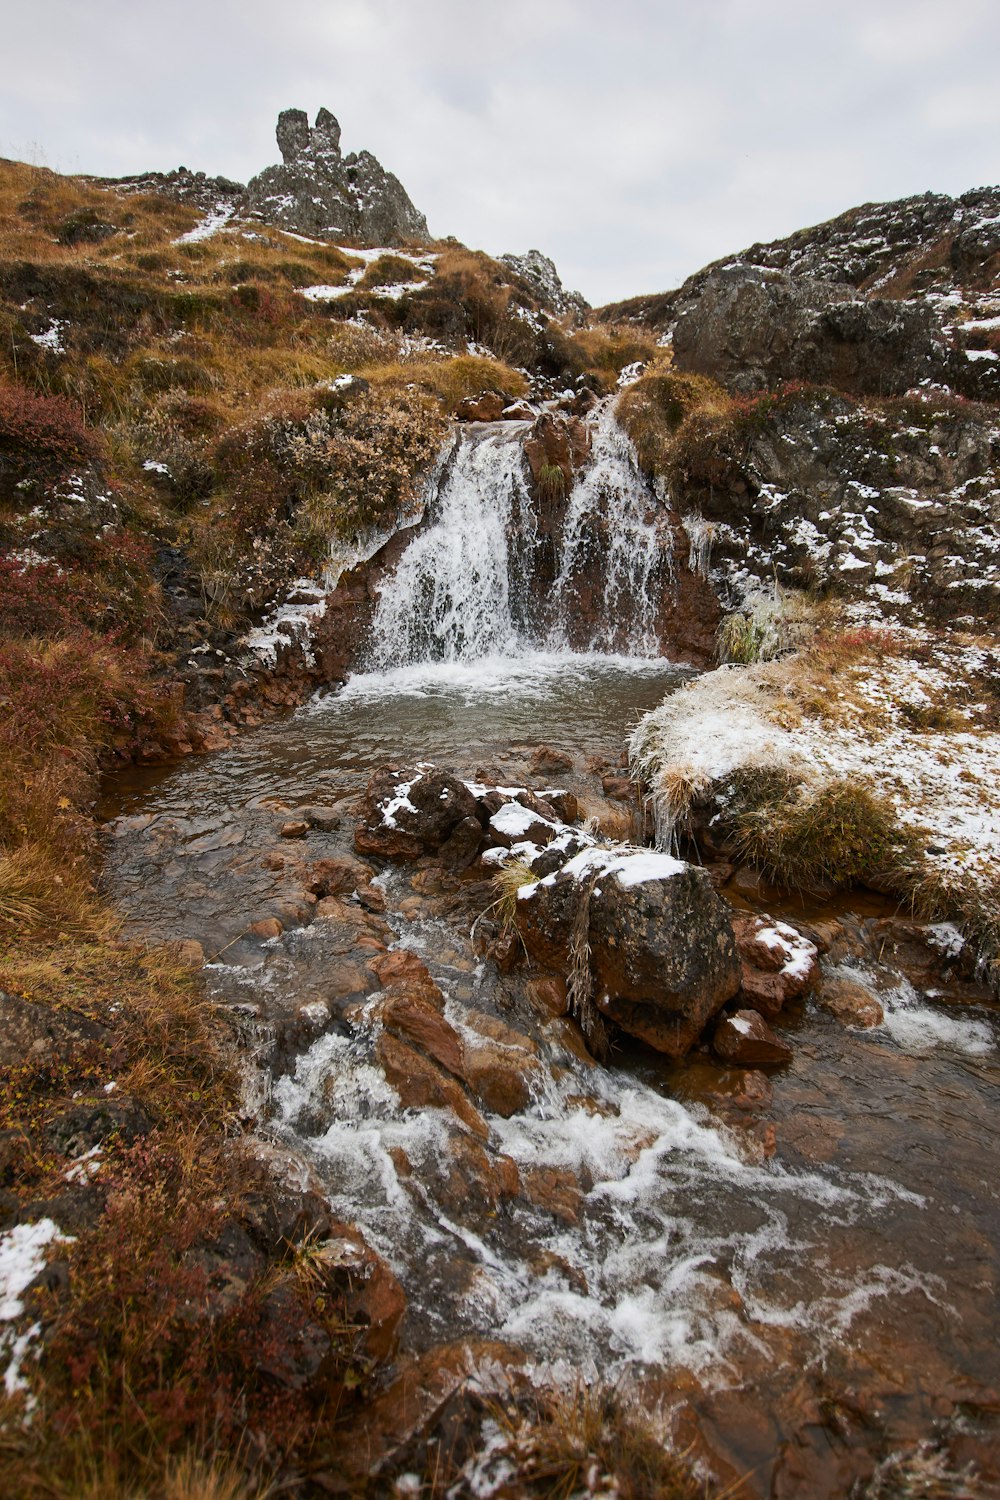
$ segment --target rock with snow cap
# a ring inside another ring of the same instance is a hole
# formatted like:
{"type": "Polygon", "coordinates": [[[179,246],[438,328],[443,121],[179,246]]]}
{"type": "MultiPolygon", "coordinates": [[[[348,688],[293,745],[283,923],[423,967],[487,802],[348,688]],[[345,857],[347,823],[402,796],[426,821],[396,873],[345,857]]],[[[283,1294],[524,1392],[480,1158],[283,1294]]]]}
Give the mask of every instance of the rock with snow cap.
{"type": "Polygon", "coordinates": [[[558,871],[520,890],[516,922],[529,954],[544,965],[567,975],[586,942],[593,999],[601,1012],[624,1030],[673,1057],[687,1052],[710,1020],[739,987],[740,971],[727,910],[704,871],[660,853],[640,848],[611,849],[594,847],[574,856],[558,871]]]}
{"type": "Polygon", "coordinates": [[[431,765],[419,765],[408,769],[380,768],[370,780],[366,794],[363,819],[355,835],[355,846],[360,852],[379,853],[390,859],[413,859],[423,852],[441,850],[459,825],[477,817],[476,799],[465,783],[449,773],[431,765]]]}
{"type": "Polygon", "coordinates": [[[778,1015],[787,1001],[805,994],[814,987],[819,978],[818,950],[815,945],[789,925],[766,916],[738,915],[733,918],[733,926],[742,972],[742,989],[747,1002],[763,1015],[771,1018],[778,1015]]]}
{"type": "Polygon", "coordinates": [[[792,1049],[778,1038],[761,1015],[756,1010],[742,1009],[723,1017],[715,1028],[712,1044],[717,1055],[725,1062],[739,1066],[754,1068],[788,1063],[792,1057],[792,1049]]]}

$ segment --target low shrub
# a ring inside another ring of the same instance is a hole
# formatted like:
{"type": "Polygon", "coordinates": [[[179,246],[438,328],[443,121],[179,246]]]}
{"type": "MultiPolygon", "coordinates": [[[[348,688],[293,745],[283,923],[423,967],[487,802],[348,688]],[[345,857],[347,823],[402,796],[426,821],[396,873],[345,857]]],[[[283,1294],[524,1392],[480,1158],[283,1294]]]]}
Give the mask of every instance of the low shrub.
{"type": "Polygon", "coordinates": [[[719,787],[717,795],[723,811],[718,827],[737,861],[757,866],[776,884],[795,889],[844,886],[875,880],[880,887],[903,891],[922,858],[922,844],[915,832],[900,823],[893,804],[857,779],[840,778],[813,788],[785,769],[752,767],[733,772],[719,787]]]}
{"type": "Polygon", "coordinates": [[[86,427],[79,409],[63,397],[39,395],[21,385],[0,382],[0,452],[46,460],[55,460],[66,465],[76,465],[94,461],[103,454],[103,446],[99,434],[86,427]]]}

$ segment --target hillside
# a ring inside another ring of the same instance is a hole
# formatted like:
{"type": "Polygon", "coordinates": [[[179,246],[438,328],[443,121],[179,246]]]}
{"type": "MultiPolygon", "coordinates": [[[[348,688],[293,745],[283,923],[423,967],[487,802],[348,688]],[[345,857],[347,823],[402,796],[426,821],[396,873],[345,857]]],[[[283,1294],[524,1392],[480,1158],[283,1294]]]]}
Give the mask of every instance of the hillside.
{"type": "MultiPolygon", "coordinates": [[[[0,160],[0,1356],[0,1461],[14,1495],[247,1499],[270,1494],[709,1496],[810,1493],[884,1500],[929,1476],[959,1496],[967,1463],[992,1473],[995,1405],[962,1341],[967,1325],[989,1342],[984,1303],[972,1301],[954,1361],[921,1365],[964,1291],[911,1269],[830,1291],[812,1257],[774,1273],[796,1291],[784,1324],[748,1280],[756,1262],[863,1219],[887,1262],[913,1231],[926,1183],[896,1188],[888,1229],[881,1173],[934,1160],[879,1117],[886,1159],[828,1180],[841,1147],[809,1111],[841,1085],[827,1113],[864,1116],[858,1030],[903,1037],[917,991],[953,1009],[933,1034],[965,1044],[955,1073],[886,1046],[877,1061],[900,1092],[923,1067],[944,1099],[989,1051],[1000,950],[1000,694],[1000,188],[871,206],[710,265],[677,288],[592,311],[539,250],[494,257],[432,234],[401,183],[367,152],[344,154],[335,116],[284,110],[276,130],[282,160],[245,185],[181,169],[111,182],[0,160]],[[826,1334],[913,1287],[935,1290],[888,1375],[877,1342],[856,1359],[826,1334]],[[696,916],[636,959],[631,936],[662,921],[640,903],[654,881],[684,881],[696,916]],[[647,1013],[681,953],[702,987],[697,1017],[666,1023],[647,1013]],[[473,704],[451,771],[427,764],[431,750],[473,704]],[[541,740],[553,704],[576,719],[568,749],[541,740]],[[783,1032],[754,1054],[740,1029],[767,1016],[783,1032]],[[603,887],[620,903],[622,929],[599,930],[603,887]],[[345,712],[344,743],[321,740],[332,701],[345,712]],[[509,659],[529,661],[524,717],[509,659]],[[808,1073],[780,1092],[792,1056],[808,1073]]],[[[986,1283],[978,1228],[953,1246],[971,1300],[986,1283]]]]}

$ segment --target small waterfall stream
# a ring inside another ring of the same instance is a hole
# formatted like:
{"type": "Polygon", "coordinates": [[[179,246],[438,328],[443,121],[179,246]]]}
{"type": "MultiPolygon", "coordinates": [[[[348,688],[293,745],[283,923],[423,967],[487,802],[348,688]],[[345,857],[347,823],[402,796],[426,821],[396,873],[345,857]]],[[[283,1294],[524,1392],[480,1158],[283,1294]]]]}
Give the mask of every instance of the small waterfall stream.
{"type": "Polygon", "coordinates": [[[628,438],[616,422],[610,400],[601,404],[590,419],[591,455],[555,514],[532,494],[523,448],[524,424],[478,424],[463,429],[429,506],[427,527],[410,544],[383,591],[372,629],[371,665],[380,670],[430,661],[468,661],[540,650],[607,652],[650,658],[662,654],[656,624],[661,592],[673,582],[672,537],[665,511],[644,480],[628,438]]]}

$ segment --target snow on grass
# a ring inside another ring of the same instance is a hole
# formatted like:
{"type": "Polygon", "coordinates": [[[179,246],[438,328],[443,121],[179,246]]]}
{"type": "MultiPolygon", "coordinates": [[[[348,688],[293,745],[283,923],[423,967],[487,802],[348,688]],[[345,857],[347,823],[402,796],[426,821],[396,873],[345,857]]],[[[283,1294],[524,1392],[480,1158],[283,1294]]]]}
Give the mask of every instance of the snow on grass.
{"type": "Polygon", "coordinates": [[[30,340],[39,347],[51,353],[59,355],[65,352],[65,346],[63,340],[64,331],[68,325],[66,320],[52,319],[49,325],[42,333],[29,335],[30,340]]]}
{"type": "Polygon", "coordinates": [[[995,883],[1000,834],[1000,733],[976,723],[974,674],[983,667],[980,647],[939,646],[926,662],[893,653],[865,659],[827,678],[814,677],[808,650],[766,665],[720,668],[681,688],[642,721],[631,738],[632,758],[650,784],[654,801],[668,799],[672,782],[682,782],[699,793],[738,768],[752,766],[781,766],[817,786],[837,778],[860,779],[891,801],[901,822],[925,831],[928,869],[949,878],[995,883]],[[942,715],[958,716],[955,726],[920,728],[922,721],[935,725],[935,705],[942,715]],[[965,678],[973,702],[962,714],[956,689],[965,678]]]}
{"type": "Polygon", "coordinates": [[[220,202],[192,229],[173,242],[177,244],[197,243],[212,237],[228,224],[237,209],[235,203],[220,202]]]}
{"type": "Polygon", "coordinates": [[[25,1312],[23,1294],[44,1268],[49,1246],[69,1242],[52,1219],[44,1218],[32,1224],[20,1224],[0,1235],[0,1364],[6,1364],[3,1372],[4,1388],[9,1398],[25,1390],[27,1383],[22,1373],[23,1362],[31,1344],[40,1332],[40,1324],[36,1323],[18,1335],[9,1326],[25,1312]]]}

